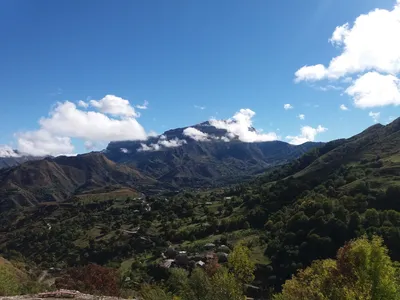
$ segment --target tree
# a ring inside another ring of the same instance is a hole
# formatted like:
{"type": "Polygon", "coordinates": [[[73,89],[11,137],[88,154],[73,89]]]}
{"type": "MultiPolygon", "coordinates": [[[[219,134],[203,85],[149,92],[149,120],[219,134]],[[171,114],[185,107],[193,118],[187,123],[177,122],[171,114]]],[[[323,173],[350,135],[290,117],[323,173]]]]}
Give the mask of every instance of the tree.
{"type": "Polygon", "coordinates": [[[188,288],[188,273],[185,269],[179,268],[173,268],[171,269],[170,270],[170,276],[167,283],[168,286],[170,291],[174,294],[178,294],[184,291],[188,288]]]}
{"type": "Polygon", "coordinates": [[[184,292],[180,294],[183,300],[204,300],[213,299],[212,294],[212,288],[211,281],[203,269],[199,268],[195,268],[192,273],[189,279],[187,288],[184,292]]]}
{"type": "Polygon", "coordinates": [[[205,266],[205,271],[209,277],[212,277],[217,271],[221,266],[220,265],[218,262],[218,258],[216,254],[215,253],[211,256],[213,257],[209,259],[208,260],[205,266]]]}
{"type": "Polygon", "coordinates": [[[220,268],[217,273],[213,276],[211,280],[212,284],[212,297],[209,299],[218,300],[243,300],[244,296],[239,282],[235,278],[233,274],[229,273],[227,269],[223,268],[220,268]]]}
{"type": "Polygon", "coordinates": [[[315,262],[309,267],[301,271],[295,276],[284,284],[282,293],[275,296],[275,300],[316,299],[314,300],[342,299],[349,300],[353,299],[372,300],[393,300],[400,299],[399,279],[397,266],[391,260],[381,238],[375,236],[370,240],[365,237],[349,242],[343,247],[339,249],[336,260],[329,259],[315,262]]]}
{"type": "Polygon", "coordinates": [[[228,267],[238,282],[242,284],[249,284],[254,280],[254,276],[255,264],[251,261],[250,256],[250,250],[242,244],[240,243],[235,246],[228,258],[228,267]]]}
{"type": "Polygon", "coordinates": [[[155,285],[143,285],[141,289],[141,295],[143,299],[144,300],[172,300],[173,298],[166,292],[160,287],[155,285]]]}
{"type": "Polygon", "coordinates": [[[67,270],[66,275],[56,280],[55,284],[57,288],[71,289],[92,294],[98,294],[110,296],[119,296],[119,278],[117,274],[116,270],[110,268],[104,267],[94,264],[90,264],[82,267],[71,268],[67,270]]]}

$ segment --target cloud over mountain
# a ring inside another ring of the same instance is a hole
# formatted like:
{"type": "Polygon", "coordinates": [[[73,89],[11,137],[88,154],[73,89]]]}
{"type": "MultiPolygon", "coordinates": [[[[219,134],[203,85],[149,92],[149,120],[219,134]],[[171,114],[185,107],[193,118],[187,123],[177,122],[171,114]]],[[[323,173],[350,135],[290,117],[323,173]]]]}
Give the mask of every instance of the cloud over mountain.
{"type": "Polygon", "coordinates": [[[260,142],[277,140],[278,136],[274,132],[266,133],[261,133],[256,131],[253,127],[253,117],[255,116],[255,112],[249,109],[240,109],[233,117],[227,120],[220,120],[212,119],[209,121],[211,125],[220,129],[224,129],[228,132],[227,137],[231,139],[236,138],[243,142],[260,142]]]}
{"type": "Polygon", "coordinates": [[[287,136],[286,138],[290,144],[299,145],[305,143],[305,142],[314,141],[317,135],[318,134],[327,131],[327,128],[324,127],[320,125],[317,126],[319,127],[315,128],[314,128],[310,126],[304,126],[301,128],[301,132],[299,135],[295,136],[287,136]]]}

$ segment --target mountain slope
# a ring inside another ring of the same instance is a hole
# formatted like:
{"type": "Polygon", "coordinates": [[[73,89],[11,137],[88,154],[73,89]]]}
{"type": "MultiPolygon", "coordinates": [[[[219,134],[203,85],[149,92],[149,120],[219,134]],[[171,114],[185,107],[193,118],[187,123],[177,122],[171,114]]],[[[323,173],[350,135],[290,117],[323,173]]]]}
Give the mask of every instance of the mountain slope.
{"type": "Polygon", "coordinates": [[[97,153],[91,153],[72,157],[61,156],[53,159],[49,158],[37,161],[28,162],[16,167],[0,171],[0,208],[16,205],[35,205],[41,202],[62,201],[69,199],[73,195],[98,188],[103,188],[107,186],[116,186],[120,185],[132,187],[140,187],[147,184],[153,184],[154,180],[142,175],[138,172],[127,166],[120,166],[106,158],[103,154],[97,153]]]}
{"type": "Polygon", "coordinates": [[[393,175],[400,176],[400,118],[385,126],[379,124],[372,126],[361,133],[347,140],[341,145],[321,156],[306,168],[293,176],[300,178],[304,177],[309,178],[325,178],[334,172],[347,166],[347,168],[351,167],[351,172],[356,174],[358,169],[358,179],[363,178],[368,178],[368,174],[375,178],[384,176],[391,173],[393,175]]]}
{"type": "Polygon", "coordinates": [[[5,157],[0,157],[0,169],[12,167],[19,165],[25,162],[30,161],[42,159],[42,157],[28,156],[3,156],[5,157]]]}
{"type": "Polygon", "coordinates": [[[234,138],[229,142],[223,141],[227,133],[226,129],[218,129],[205,122],[192,127],[213,138],[196,141],[184,134],[186,127],[167,131],[161,136],[151,138],[145,142],[131,141],[111,142],[104,153],[108,158],[119,163],[132,165],[143,173],[156,179],[177,186],[187,186],[198,187],[211,186],[223,183],[232,183],[260,173],[273,166],[282,164],[297,158],[306,152],[313,148],[322,146],[324,144],[311,142],[296,146],[280,141],[246,143],[234,138]],[[165,141],[174,141],[181,144],[177,147],[164,147],[165,141]],[[159,145],[156,151],[150,148],[155,145],[159,145]]]}

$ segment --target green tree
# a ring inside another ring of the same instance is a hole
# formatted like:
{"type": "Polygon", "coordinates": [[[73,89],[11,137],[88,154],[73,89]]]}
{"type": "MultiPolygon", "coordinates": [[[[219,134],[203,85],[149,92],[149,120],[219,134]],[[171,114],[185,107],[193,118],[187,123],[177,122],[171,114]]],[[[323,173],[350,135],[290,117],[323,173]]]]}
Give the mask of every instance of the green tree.
{"type": "Polygon", "coordinates": [[[212,288],[211,281],[203,269],[199,268],[195,268],[192,273],[189,279],[188,285],[188,289],[186,289],[182,295],[182,299],[187,300],[205,300],[212,299],[212,288]]]}
{"type": "Polygon", "coordinates": [[[213,276],[211,280],[212,284],[212,297],[208,299],[217,300],[244,300],[244,295],[242,289],[239,282],[236,279],[233,274],[229,273],[227,269],[223,268],[220,268],[217,273],[213,276]]]}
{"type": "Polygon", "coordinates": [[[228,268],[232,273],[239,283],[243,284],[247,284],[251,283],[254,279],[254,274],[255,266],[254,262],[251,261],[250,256],[250,251],[247,247],[240,243],[235,246],[228,258],[228,268]]]}
{"type": "Polygon", "coordinates": [[[354,299],[365,300],[395,300],[400,299],[399,278],[397,265],[393,263],[388,255],[388,251],[380,237],[375,236],[370,240],[365,237],[349,242],[343,247],[339,249],[336,260],[330,260],[316,261],[309,267],[301,271],[295,276],[284,284],[282,293],[274,297],[277,300],[307,300],[326,300],[330,299],[335,300],[350,300],[354,299]]]}
{"type": "Polygon", "coordinates": [[[143,299],[144,300],[172,300],[173,298],[165,291],[160,287],[155,285],[146,285],[142,286],[140,294],[143,299]]]}
{"type": "Polygon", "coordinates": [[[170,271],[170,276],[167,282],[168,287],[170,291],[174,294],[180,294],[188,289],[188,284],[189,286],[188,279],[188,273],[185,269],[179,268],[171,268],[170,271]]]}

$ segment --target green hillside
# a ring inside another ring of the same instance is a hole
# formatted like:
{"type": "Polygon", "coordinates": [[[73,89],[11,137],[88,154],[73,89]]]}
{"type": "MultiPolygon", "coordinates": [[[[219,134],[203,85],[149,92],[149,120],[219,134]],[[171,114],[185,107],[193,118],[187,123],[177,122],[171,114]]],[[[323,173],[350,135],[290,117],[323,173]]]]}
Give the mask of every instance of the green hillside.
{"type": "Polygon", "coordinates": [[[109,194],[100,189],[85,196],[74,197],[70,202],[43,203],[37,206],[12,209],[0,214],[0,253],[6,258],[30,261],[44,268],[57,267],[63,269],[95,263],[118,269],[125,281],[124,288],[137,289],[145,282],[161,282],[169,277],[167,248],[174,248],[176,258],[172,259],[177,266],[191,271],[196,262],[205,258],[209,252],[215,252],[221,264],[225,264],[226,256],[240,241],[250,249],[250,259],[256,264],[254,284],[258,293],[267,297],[271,291],[279,292],[285,282],[299,270],[311,265],[315,260],[333,258],[340,247],[353,238],[376,235],[382,236],[391,258],[397,262],[400,258],[400,118],[387,126],[376,125],[349,139],[333,141],[311,151],[289,164],[277,167],[249,181],[211,190],[184,190],[176,194],[166,193],[152,196],[132,193],[129,189],[109,194]]]}

